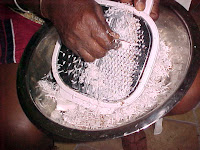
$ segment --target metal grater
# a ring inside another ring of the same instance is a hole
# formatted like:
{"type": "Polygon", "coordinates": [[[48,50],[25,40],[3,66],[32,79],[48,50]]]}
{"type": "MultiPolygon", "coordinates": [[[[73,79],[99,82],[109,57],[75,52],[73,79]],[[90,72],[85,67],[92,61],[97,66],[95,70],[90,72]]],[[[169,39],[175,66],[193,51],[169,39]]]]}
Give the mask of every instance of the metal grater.
{"type": "MultiPolygon", "coordinates": [[[[127,105],[131,103],[141,94],[151,72],[151,70],[155,60],[158,47],[158,31],[153,21],[148,19],[148,15],[142,16],[139,14],[134,14],[135,10],[130,6],[118,3],[117,3],[117,7],[113,6],[111,7],[103,6],[106,20],[112,30],[119,34],[121,38],[117,39],[121,46],[118,50],[113,49],[108,52],[105,57],[98,59],[91,63],[86,62],[76,55],[70,50],[59,42],[57,42],[54,52],[52,62],[52,68],[53,74],[58,84],[61,88],[61,93],[68,96],[67,101],[68,100],[92,109],[99,107],[105,108],[108,113],[111,108],[113,110],[118,107],[123,105],[127,105]],[[149,21],[153,25],[149,26],[149,21]],[[143,18],[147,16],[147,20],[143,18]],[[133,28],[135,30],[129,30],[133,28]],[[125,32],[125,34],[120,32],[125,32]]],[[[111,5],[117,2],[109,2],[111,5]]]]}
{"type": "Polygon", "coordinates": [[[106,56],[100,59],[95,60],[95,62],[91,63],[85,62],[79,57],[75,55],[72,51],[68,49],[64,46],[62,46],[59,52],[57,63],[58,72],[60,77],[65,84],[70,87],[79,92],[83,93],[92,98],[109,102],[113,102],[125,98],[131,94],[137,86],[148,58],[151,48],[151,34],[149,28],[143,19],[135,16],[133,18],[133,14],[125,10],[120,10],[115,8],[111,8],[107,10],[106,9],[105,14],[106,20],[113,31],[122,30],[128,32],[129,35],[125,35],[120,36],[121,43],[121,47],[117,50],[110,50],[106,56]],[[130,24],[130,19],[134,19],[133,23],[135,22],[138,24],[130,24]],[[122,41],[127,41],[131,45],[125,45],[122,41]],[[135,28],[131,31],[133,32],[127,31],[131,28],[135,28]],[[106,91],[106,94],[102,95],[103,91],[106,91]],[[94,77],[91,75],[97,73],[94,77]],[[109,12],[113,12],[112,14],[109,12]]]}

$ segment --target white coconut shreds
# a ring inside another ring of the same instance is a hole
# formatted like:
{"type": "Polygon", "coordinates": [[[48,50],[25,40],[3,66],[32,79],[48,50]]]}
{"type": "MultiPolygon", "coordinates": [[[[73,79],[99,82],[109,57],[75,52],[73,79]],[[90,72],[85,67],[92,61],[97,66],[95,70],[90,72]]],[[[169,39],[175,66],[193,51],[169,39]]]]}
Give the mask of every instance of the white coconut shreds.
{"type": "MultiPolygon", "coordinates": [[[[172,70],[171,60],[169,56],[170,49],[165,43],[164,41],[160,41],[160,49],[151,75],[146,85],[142,94],[131,104],[127,106],[117,108],[113,113],[109,114],[103,113],[103,108],[99,107],[95,109],[86,108],[81,105],[76,104],[68,100],[66,96],[61,95],[62,91],[56,83],[52,81],[51,73],[39,81],[36,88],[40,90],[43,96],[39,95],[36,99],[36,104],[41,105],[40,109],[48,115],[49,115],[51,119],[65,126],[72,128],[87,130],[91,130],[106,129],[120,126],[128,122],[133,121],[143,115],[152,110],[166,99],[158,99],[167,93],[170,83],[169,75],[172,70]],[[53,104],[53,107],[49,106],[53,104]]],[[[124,10],[120,10],[113,7],[109,9],[105,13],[106,20],[111,27],[111,29],[120,35],[120,40],[125,41],[132,44],[124,44],[117,50],[110,50],[106,56],[101,59],[96,60],[92,63],[86,63],[87,67],[84,73],[81,73],[80,82],[84,83],[85,92],[92,97],[99,100],[104,99],[112,100],[115,99],[122,99],[131,93],[132,76],[136,67],[137,69],[138,63],[134,60],[141,54],[138,48],[143,46],[143,34],[140,29],[141,24],[140,24],[138,19],[124,10]],[[116,20],[115,17],[120,18],[116,20]],[[140,38],[137,36],[140,35],[140,38]]]]}
{"type": "MultiPolygon", "coordinates": [[[[164,99],[158,100],[159,97],[166,94],[168,90],[170,83],[168,79],[169,75],[172,70],[172,65],[168,54],[170,49],[166,45],[164,41],[160,41],[160,48],[156,62],[150,78],[146,86],[144,91],[141,96],[130,105],[125,107],[120,107],[112,114],[101,114],[101,108],[97,108],[96,110],[92,110],[88,109],[76,104],[73,104],[73,107],[71,107],[65,111],[61,111],[56,108],[51,112],[51,119],[55,121],[68,127],[86,130],[90,130],[105,129],[114,127],[122,125],[127,122],[132,121],[145,114],[153,109],[161,103],[164,99]]],[[[42,79],[42,80],[38,81],[38,85],[46,95],[41,101],[44,101],[45,98],[50,101],[53,101],[49,97],[53,98],[53,100],[60,99],[59,92],[59,88],[57,84],[53,83],[46,79],[50,76],[46,76],[48,77],[42,79]]],[[[66,102],[67,100],[62,99],[66,102]]]]}

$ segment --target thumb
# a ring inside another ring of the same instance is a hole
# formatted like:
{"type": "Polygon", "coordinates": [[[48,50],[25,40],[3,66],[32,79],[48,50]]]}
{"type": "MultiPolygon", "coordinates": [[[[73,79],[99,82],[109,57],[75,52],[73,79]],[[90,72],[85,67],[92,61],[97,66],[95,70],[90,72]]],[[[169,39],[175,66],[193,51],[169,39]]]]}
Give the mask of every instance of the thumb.
{"type": "Polygon", "coordinates": [[[134,3],[135,8],[139,11],[143,11],[145,8],[145,6],[146,0],[135,0],[134,3]]]}

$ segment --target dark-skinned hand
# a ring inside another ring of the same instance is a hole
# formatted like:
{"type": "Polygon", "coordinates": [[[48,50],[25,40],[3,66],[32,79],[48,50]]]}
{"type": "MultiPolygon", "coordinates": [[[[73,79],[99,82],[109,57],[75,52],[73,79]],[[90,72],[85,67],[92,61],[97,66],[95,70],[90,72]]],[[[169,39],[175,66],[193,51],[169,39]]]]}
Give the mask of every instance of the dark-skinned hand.
{"type": "Polygon", "coordinates": [[[64,45],[65,45],[69,48],[75,53],[80,56],[86,61],[93,61],[97,58],[103,57],[112,46],[112,42],[115,36],[118,35],[112,32],[105,20],[101,6],[97,4],[94,0],[60,0],[54,1],[48,0],[44,0],[43,5],[42,12],[44,17],[52,21],[58,32],[64,45]]]}
{"type": "MultiPolygon", "coordinates": [[[[96,58],[100,58],[106,55],[107,51],[111,49],[114,45],[113,39],[120,37],[111,30],[105,20],[101,6],[93,0],[59,0],[55,1],[49,0],[43,0],[42,7],[42,13],[43,17],[47,18],[53,23],[57,30],[64,45],[65,45],[75,53],[80,56],[86,61],[90,62],[95,60],[96,58]]],[[[130,4],[134,3],[137,9],[142,11],[145,7],[145,0],[121,0],[121,2],[131,3],[130,4]]],[[[154,20],[158,18],[158,7],[159,0],[155,0],[155,4],[152,10],[151,16],[154,20]]]]}

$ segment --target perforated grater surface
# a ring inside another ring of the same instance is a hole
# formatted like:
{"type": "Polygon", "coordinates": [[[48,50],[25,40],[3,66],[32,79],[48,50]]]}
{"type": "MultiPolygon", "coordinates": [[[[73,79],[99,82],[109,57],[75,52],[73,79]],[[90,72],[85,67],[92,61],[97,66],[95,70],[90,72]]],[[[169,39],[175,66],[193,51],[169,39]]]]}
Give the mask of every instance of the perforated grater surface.
{"type": "Polygon", "coordinates": [[[145,69],[146,66],[152,67],[153,63],[153,59],[155,59],[156,51],[152,52],[152,46],[155,46],[155,39],[154,44],[150,25],[145,20],[126,8],[131,6],[123,5],[119,7],[106,8],[105,15],[107,21],[112,30],[116,32],[120,35],[121,47],[117,50],[110,50],[106,56],[91,63],[84,62],[81,58],[77,56],[64,46],[62,46],[58,41],[54,54],[52,64],[53,72],[54,76],[64,93],[67,92],[67,95],[72,94],[74,98],[70,98],[70,101],[84,105],[83,100],[86,106],[89,103],[104,107],[116,106],[116,107],[125,103],[130,103],[141,94],[151,69],[151,68],[145,69]]]}

